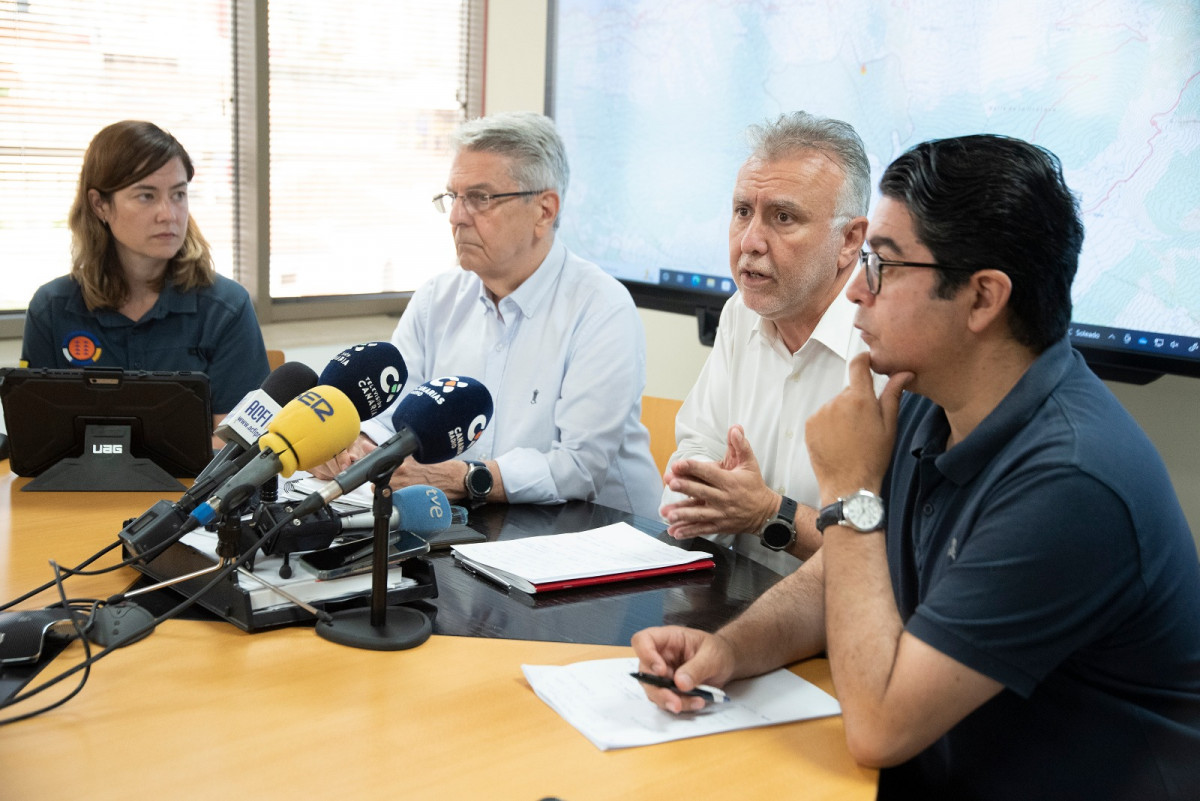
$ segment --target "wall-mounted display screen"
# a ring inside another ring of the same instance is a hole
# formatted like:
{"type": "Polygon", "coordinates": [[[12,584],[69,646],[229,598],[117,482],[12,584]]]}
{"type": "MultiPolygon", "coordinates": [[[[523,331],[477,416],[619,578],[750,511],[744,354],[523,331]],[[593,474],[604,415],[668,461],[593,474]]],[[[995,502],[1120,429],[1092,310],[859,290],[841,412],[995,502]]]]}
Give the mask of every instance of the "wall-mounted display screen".
{"type": "Polygon", "coordinates": [[[745,127],[798,108],[853,123],[866,144],[875,178],[904,149],[927,139],[981,132],[1005,133],[1045,146],[1061,157],[1069,185],[1079,194],[1087,234],[1074,292],[1072,339],[1102,374],[1136,380],[1167,371],[1200,376],[1200,4],[1187,0],[1106,0],[1084,5],[1068,0],[930,0],[887,4],[864,0],[829,3],[684,3],[655,0],[557,0],[550,6],[548,107],[567,143],[573,173],[559,233],[569,246],[623,280],[643,305],[677,311],[719,307],[733,288],[728,268],[727,234],[733,179],[746,154],[745,127]]]}

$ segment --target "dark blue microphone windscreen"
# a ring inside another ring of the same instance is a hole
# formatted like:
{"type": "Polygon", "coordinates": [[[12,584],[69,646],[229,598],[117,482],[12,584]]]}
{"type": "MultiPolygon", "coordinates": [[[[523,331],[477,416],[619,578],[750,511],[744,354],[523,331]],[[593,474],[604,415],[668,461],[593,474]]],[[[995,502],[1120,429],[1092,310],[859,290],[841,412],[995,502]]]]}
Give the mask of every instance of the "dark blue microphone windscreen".
{"type": "Polygon", "coordinates": [[[493,413],[493,402],[490,393],[479,380],[465,376],[450,376],[432,380],[416,387],[399,402],[392,418],[396,431],[406,424],[420,443],[420,447],[413,455],[418,462],[429,464],[445,461],[462,453],[478,439],[490,421],[493,413]]]}
{"type": "Polygon", "coordinates": [[[361,420],[368,420],[384,412],[398,396],[407,379],[407,369],[398,349],[389,342],[368,342],[348,348],[332,359],[321,373],[319,379],[320,384],[333,386],[341,390],[353,403],[361,420]]]}

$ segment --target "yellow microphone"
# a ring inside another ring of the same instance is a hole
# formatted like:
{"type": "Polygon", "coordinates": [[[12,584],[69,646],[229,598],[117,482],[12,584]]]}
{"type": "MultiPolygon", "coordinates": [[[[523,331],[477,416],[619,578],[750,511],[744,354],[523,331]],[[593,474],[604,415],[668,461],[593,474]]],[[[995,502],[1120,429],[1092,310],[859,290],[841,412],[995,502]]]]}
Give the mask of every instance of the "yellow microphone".
{"type": "Polygon", "coordinates": [[[331,459],[354,442],[358,435],[361,421],[353,403],[345,393],[330,385],[319,385],[302,393],[285,405],[268,426],[268,432],[261,437],[258,444],[261,452],[269,451],[279,458],[279,474],[288,478],[298,469],[308,470],[331,459]]]}
{"type": "Polygon", "coordinates": [[[318,385],[288,402],[272,420],[258,442],[260,453],[190,514],[184,530],[190,530],[208,523],[220,512],[241,505],[252,495],[256,488],[275,475],[290,476],[298,469],[308,470],[331,459],[354,442],[358,435],[361,423],[354,405],[344,392],[330,385],[318,385]]]}

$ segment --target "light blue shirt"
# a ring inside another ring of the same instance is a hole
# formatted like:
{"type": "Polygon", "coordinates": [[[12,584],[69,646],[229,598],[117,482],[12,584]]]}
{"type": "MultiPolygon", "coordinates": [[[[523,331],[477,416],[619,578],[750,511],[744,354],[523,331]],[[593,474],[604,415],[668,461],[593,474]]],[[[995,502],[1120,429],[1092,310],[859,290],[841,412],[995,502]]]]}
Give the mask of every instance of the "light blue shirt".
{"type": "MultiPolygon", "coordinates": [[[[649,434],[640,421],[640,403],[645,384],[645,340],[641,322],[628,291],[615,279],[555,242],[543,263],[516,291],[494,304],[478,276],[464,269],[438,275],[415,292],[392,337],[410,373],[403,395],[424,381],[447,375],[471,376],[483,382],[494,398],[494,419],[464,458],[497,461],[508,500],[513,503],[551,503],[580,498],[655,519],[663,483],[649,452],[649,434]]],[[[363,432],[379,443],[392,434],[390,410],[363,425],[363,432]]]]}

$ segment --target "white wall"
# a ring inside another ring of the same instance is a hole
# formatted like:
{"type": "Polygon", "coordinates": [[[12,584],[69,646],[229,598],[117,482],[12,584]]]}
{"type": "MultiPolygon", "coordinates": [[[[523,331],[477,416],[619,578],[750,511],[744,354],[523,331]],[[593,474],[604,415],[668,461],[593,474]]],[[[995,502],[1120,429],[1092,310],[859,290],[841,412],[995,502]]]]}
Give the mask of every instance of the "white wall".
{"type": "MultiPolygon", "coordinates": [[[[1120,384],[1108,385],[1149,435],[1166,462],[1195,538],[1200,546],[1200,379],[1167,376],[1143,387],[1120,384]]],[[[517,110],[544,111],[546,5],[544,0],[488,0],[488,48],[485,107],[486,112],[517,110]]],[[[706,357],[708,349],[699,345],[695,320],[688,316],[650,311],[642,311],[648,346],[648,371],[647,394],[683,399],[706,357]]]]}

